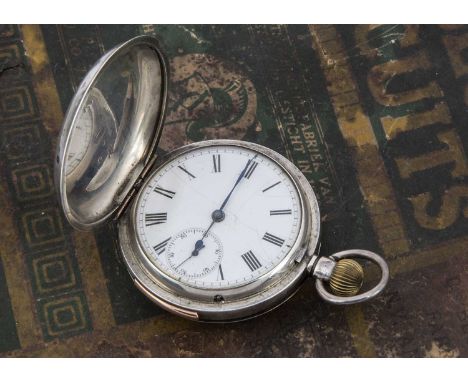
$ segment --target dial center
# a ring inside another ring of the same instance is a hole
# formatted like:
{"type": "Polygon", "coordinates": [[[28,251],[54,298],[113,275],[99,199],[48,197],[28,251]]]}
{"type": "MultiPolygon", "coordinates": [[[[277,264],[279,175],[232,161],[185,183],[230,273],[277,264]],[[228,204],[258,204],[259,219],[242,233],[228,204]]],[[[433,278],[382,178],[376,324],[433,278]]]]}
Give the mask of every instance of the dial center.
{"type": "Polygon", "coordinates": [[[215,210],[212,214],[212,218],[214,222],[220,222],[224,220],[225,219],[225,215],[224,211],[217,209],[219,210],[215,210]]]}

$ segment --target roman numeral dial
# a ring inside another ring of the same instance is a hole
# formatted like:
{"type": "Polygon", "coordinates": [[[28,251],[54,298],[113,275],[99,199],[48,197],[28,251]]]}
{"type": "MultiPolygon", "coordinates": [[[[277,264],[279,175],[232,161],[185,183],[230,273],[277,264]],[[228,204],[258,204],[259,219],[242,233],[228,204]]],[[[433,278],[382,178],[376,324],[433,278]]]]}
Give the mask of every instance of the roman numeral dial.
{"type": "Polygon", "coordinates": [[[275,183],[262,190],[263,194],[264,193],[275,187],[281,183],[281,181],[279,181],[275,183]]]}
{"type": "Polygon", "coordinates": [[[245,263],[249,268],[252,271],[254,271],[260,268],[262,265],[258,259],[252,251],[247,251],[249,252],[244,253],[241,257],[245,263]]]}
{"type": "Polygon", "coordinates": [[[274,235],[267,232],[267,233],[264,234],[263,239],[264,240],[268,242],[277,246],[282,246],[284,242],[284,240],[274,235]]]}
{"type": "Polygon", "coordinates": [[[246,179],[250,179],[250,178],[254,172],[258,165],[259,164],[255,161],[251,161],[247,168],[246,172],[245,172],[244,176],[246,179]]]}
{"type": "Polygon", "coordinates": [[[172,237],[170,237],[165,240],[161,242],[153,247],[154,251],[159,255],[161,255],[165,250],[167,245],[171,238],[172,237]]]}
{"type": "Polygon", "coordinates": [[[178,166],[178,168],[189,176],[190,178],[194,179],[197,177],[194,175],[184,167],[182,166],[178,166]]]}
{"type": "Polygon", "coordinates": [[[221,172],[221,155],[219,154],[214,154],[213,156],[212,154],[213,165],[213,169],[215,173],[217,173],[221,172]]]}
{"type": "Polygon", "coordinates": [[[161,187],[155,187],[153,191],[170,199],[171,199],[175,196],[176,192],[165,189],[161,187]]]}
{"type": "Polygon", "coordinates": [[[224,279],[224,274],[223,269],[221,264],[219,264],[218,269],[218,280],[224,280],[225,278],[224,279]]]}
{"type": "Polygon", "coordinates": [[[289,264],[286,259],[291,258],[291,250],[298,247],[297,242],[305,230],[301,229],[303,201],[293,174],[287,172],[288,166],[273,153],[269,155],[267,150],[255,150],[255,146],[245,145],[239,141],[225,143],[214,141],[209,143],[197,144],[177,150],[174,156],[148,172],[136,198],[136,206],[131,210],[139,247],[155,269],[176,285],[182,285],[212,292],[214,296],[221,294],[226,298],[228,289],[243,286],[247,289],[259,284],[254,282],[260,277],[269,278],[271,272],[280,264],[289,264]]]}
{"type": "Polygon", "coordinates": [[[286,209],[282,210],[270,210],[270,216],[281,215],[290,215],[292,214],[292,210],[290,209],[286,209]]]}
{"type": "Polygon", "coordinates": [[[167,220],[167,213],[147,213],[145,216],[145,222],[146,226],[149,226],[161,224],[166,222],[167,220]]]}

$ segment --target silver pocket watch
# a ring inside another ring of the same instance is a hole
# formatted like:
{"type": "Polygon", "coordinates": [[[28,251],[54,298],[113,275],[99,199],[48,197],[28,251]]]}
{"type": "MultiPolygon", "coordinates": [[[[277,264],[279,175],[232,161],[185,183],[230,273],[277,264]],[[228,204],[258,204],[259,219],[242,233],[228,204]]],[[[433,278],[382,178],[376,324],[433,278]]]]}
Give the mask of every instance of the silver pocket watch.
{"type": "Polygon", "coordinates": [[[231,140],[211,140],[188,145],[171,152],[161,165],[155,165],[157,144],[161,133],[166,105],[167,81],[167,65],[153,37],[139,36],[116,47],[103,56],[88,73],[80,85],[68,109],[60,136],[55,165],[55,180],[64,214],[71,225],[79,230],[90,230],[103,224],[114,224],[117,238],[108,238],[118,242],[124,262],[137,288],[158,305],[173,313],[193,320],[226,322],[247,319],[269,311],[287,300],[309,276],[314,276],[318,295],[332,304],[350,304],[365,301],[379,294],[387,283],[390,274],[386,263],[378,254],[363,250],[349,250],[326,256],[319,255],[320,215],[315,193],[303,174],[288,160],[273,150],[253,143],[231,140]],[[381,269],[380,281],[367,292],[360,292],[364,277],[363,269],[356,257],[376,263],[381,269]]]}

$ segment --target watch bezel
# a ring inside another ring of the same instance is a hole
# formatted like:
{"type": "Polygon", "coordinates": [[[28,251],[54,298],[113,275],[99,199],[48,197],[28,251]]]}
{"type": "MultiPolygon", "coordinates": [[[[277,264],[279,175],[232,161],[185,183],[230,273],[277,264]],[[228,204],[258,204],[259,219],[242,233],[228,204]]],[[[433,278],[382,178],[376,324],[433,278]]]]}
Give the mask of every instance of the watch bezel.
{"type": "Polygon", "coordinates": [[[184,146],[169,153],[161,165],[150,170],[140,190],[143,190],[154,174],[167,163],[191,151],[213,146],[232,146],[246,148],[261,153],[281,167],[290,178],[297,190],[299,196],[301,212],[301,223],[298,238],[288,254],[280,263],[267,273],[248,283],[232,288],[209,289],[195,287],[175,280],[159,269],[146,255],[138,239],[136,229],[136,209],[142,193],[138,192],[130,207],[118,222],[118,233],[121,250],[128,269],[137,286],[151,299],[163,308],[188,318],[210,321],[219,321],[236,320],[256,315],[278,305],[289,297],[308,273],[307,264],[316,250],[320,234],[320,215],[317,199],[308,181],[296,166],[283,156],[264,146],[248,142],[222,139],[199,142],[184,146]],[[221,302],[218,295],[222,295],[221,302]]]}

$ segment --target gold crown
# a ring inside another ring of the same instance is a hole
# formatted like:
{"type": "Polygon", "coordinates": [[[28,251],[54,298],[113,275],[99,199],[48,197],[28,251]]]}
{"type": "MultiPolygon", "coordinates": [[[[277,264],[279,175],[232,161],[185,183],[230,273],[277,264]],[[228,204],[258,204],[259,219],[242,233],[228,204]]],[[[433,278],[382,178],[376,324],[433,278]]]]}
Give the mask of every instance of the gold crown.
{"type": "Polygon", "coordinates": [[[364,273],[362,266],[356,261],[349,259],[343,259],[338,261],[329,280],[329,284],[332,292],[338,296],[353,296],[358,293],[363,283],[364,273]]]}

